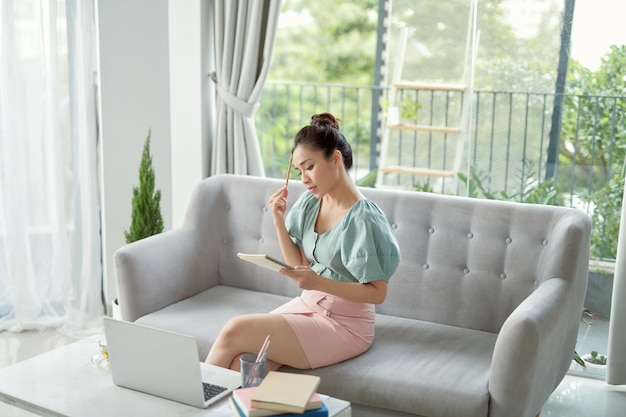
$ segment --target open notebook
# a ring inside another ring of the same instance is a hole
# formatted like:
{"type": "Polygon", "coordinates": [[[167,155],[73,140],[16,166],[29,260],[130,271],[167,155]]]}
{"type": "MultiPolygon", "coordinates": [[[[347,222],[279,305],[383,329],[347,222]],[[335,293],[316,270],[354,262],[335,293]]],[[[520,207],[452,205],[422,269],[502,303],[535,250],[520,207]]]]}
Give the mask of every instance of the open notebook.
{"type": "Polygon", "coordinates": [[[266,254],[247,254],[241,252],[237,254],[240,259],[250,262],[263,267],[274,271],[278,271],[283,268],[290,269],[294,269],[294,267],[266,254]]]}

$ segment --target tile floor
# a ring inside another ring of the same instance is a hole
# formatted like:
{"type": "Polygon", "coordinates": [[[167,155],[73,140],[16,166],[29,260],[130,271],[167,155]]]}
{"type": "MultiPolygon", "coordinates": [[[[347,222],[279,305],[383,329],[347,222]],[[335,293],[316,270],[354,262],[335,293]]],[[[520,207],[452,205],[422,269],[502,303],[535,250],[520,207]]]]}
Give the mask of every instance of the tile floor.
{"type": "MultiPolygon", "coordinates": [[[[626,386],[611,386],[606,384],[601,373],[586,371],[576,365],[556,389],[542,410],[541,417],[621,417],[625,415],[626,405],[626,386]]],[[[75,340],[52,330],[43,330],[18,333],[0,332],[0,367],[4,367],[42,353],[65,345],[75,340]]],[[[593,330],[581,326],[581,338],[595,349],[596,343],[604,343],[601,348],[606,346],[606,336],[601,333],[609,327],[595,322],[593,330]]],[[[32,417],[32,414],[0,402],[0,416],[7,417],[32,417]]]]}

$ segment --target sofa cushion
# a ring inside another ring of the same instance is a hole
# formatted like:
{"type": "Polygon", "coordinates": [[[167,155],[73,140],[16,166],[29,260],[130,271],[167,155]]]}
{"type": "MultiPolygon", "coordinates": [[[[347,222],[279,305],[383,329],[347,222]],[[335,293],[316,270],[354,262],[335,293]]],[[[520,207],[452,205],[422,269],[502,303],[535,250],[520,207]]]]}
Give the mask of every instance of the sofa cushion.
{"type": "MultiPolygon", "coordinates": [[[[280,369],[291,372],[316,374],[321,377],[320,392],[356,403],[397,410],[419,415],[438,416],[483,416],[487,414],[489,365],[497,335],[490,333],[440,324],[378,314],[376,320],[376,337],[370,350],[361,356],[332,366],[306,371],[284,367],[280,369]],[[369,381],[367,384],[353,384],[355,380],[369,381]]],[[[198,339],[199,358],[203,360],[224,324],[231,318],[241,314],[267,312],[288,301],[289,297],[226,286],[217,286],[138,319],[137,323],[191,335],[198,339]]]]}
{"type": "Polygon", "coordinates": [[[268,312],[288,301],[290,297],[226,286],[216,286],[157,311],[139,318],[136,322],[145,325],[194,336],[198,341],[199,359],[204,360],[210,348],[224,325],[229,319],[242,314],[268,312]]]}
{"type": "MultiPolygon", "coordinates": [[[[490,364],[497,334],[410,319],[388,316],[378,314],[376,320],[376,334],[374,342],[369,351],[359,357],[328,367],[305,372],[321,376],[320,392],[355,403],[402,411],[414,414],[436,417],[487,416],[489,399],[488,384],[490,364]],[[367,383],[355,383],[355,381],[367,381],[367,383]]],[[[292,372],[302,371],[284,367],[281,369],[292,372]]]]}

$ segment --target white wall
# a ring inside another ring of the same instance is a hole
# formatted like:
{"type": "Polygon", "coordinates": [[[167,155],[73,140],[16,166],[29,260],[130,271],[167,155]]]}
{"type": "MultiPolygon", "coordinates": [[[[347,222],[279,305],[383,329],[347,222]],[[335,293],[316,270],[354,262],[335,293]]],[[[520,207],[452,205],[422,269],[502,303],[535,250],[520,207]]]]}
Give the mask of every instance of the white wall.
{"type": "Polygon", "coordinates": [[[204,129],[202,104],[201,13],[201,0],[98,0],[97,15],[100,69],[101,171],[102,187],[104,280],[105,294],[108,306],[116,296],[113,265],[113,253],[125,244],[124,231],[130,227],[132,188],[138,185],[138,170],[145,138],[151,128],[151,150],[156,177],[156,187],[162,191],[161,208],[166,231],[180,224],[193,186],[203,177],[204,129]]]}
{"type": "Polygon", "coordinates": [[[208,175],[208,164],[209,160],[207,150],[208,144],[202,138],[208,138],[208,125],[204,108],[209,71],[206,67],[207,38],[202,29],[202,22],[205,11],[200,0],[171,0],[169,7],[170,92],[171,148],[172,178],[172,203],[173,227],[182,224],[190,196],[197,182],[208,175]]]}

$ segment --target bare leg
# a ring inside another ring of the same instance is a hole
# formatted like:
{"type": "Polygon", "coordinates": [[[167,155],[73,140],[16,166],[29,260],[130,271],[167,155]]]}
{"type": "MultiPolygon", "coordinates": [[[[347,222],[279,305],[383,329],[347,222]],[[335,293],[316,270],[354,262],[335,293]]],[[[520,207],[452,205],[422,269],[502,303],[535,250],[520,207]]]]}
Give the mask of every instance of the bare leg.
{"type": "Polygon", "coordinates": [[[227,368],[239,370],[239,356],[245,353],[255,353],[259,351],[267,335],[270,335],[270,347],[268,351],[268,370],[276,369],[283,364],[296,368],[306,369],[311,367],[289,323],[280,314],[250,314],[233,318],[225,325],[206,358],[205,362],[227,368]]]}

